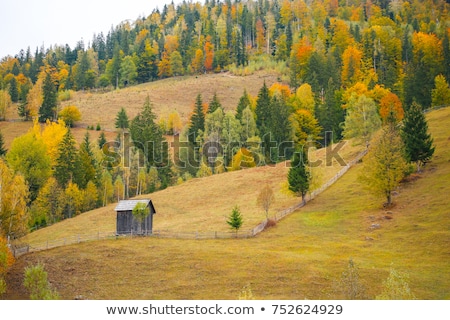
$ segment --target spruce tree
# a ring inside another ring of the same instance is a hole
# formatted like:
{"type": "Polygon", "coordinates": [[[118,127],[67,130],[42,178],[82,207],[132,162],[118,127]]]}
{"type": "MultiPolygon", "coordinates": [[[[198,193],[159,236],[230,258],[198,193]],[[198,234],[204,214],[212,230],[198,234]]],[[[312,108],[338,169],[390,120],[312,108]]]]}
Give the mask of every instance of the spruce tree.
{"type": "Polygon", "coordinates": [[[56,88],[53,82],[49,73],[47,73],[43,85],[43,101],[41,106],[39,110],[39,122],[44,123],[48,120],[52,120],[54,115],[54,111],[57,105],[57,93],[56,88]]]}
{"type": "Polygon", "coordinates": [[[152,109],[152,105],[148,96],[147,97],[143,109],[132,121],[130,127],[131,137],[136,148],[137,148],[143,152],[146,162],[148,171],[153,167],[157,168],[160,180],[161,180],[161,188],[164,188],[168,186],[172,177],[171,172],[171,162],[168,153],[168,147],[162,131],[158,124],[155,122],[156,116],[152,109]]]}
{"type": "Polygon", "coordinates": [[[227,219],[227,223],[231,228],[231,229],[235,230],[237,237],[237,233],[243,223],[243,219],[242,215],[238,206],[235,206],[233,209],[231,214],[228,220],[227,219]]]}
{"type": "Polygon", "coordinates": [[[212,113],[216,111],[218,108],[222,108],[222,106],[218,98],[216,93],[214,93],[212,100],[209,105],[208,109],[208,113],[212,113]]]}
{"type": "Polygon", "coordinates": [[[116,117],[115,127],[123,130],[129,128],[129,122],[128,117],[124,108],[122,107],[120,111],[118,113],[116,117]]]}
{"type": "Polygon", "coordinates": [[[422,165],[425,165],[430,160],[434,153],[435,149],[433,145],[433,139],[428,132],[428,125],[425,116],[422,111],[422,107],[418,104],[414,102],[406,112],[403,124],[402,133],[402,138],[405,145],[406,156],[408,160],[417,164],[417,171],[419,172],[422,165]]]}
{"type": "Polygon", "coordinates": [[[302,201],[305,205],[306,201],[306,195],[309,190],[310,186],[310,175],[307,169],[308,161],[306,152],[303,150],[295,153],[291,162],[291,166],[288,173],[288,178],[289,190],[293,192],[298,196],[302,196],[302,201]]]}
{"type": "Polygon", "coordinates": [[[19,94],[18,90],[17,81],[15,77],[12,77],[11,82],[10,80],[9,92],[11,99],[11,101],[15,103],[18,102],[19,98],[19,94]]]}
{"type": "Polygon", "coordinates": [[[58,156],[56,162],[54,175],[57,181],[62,188],[65,189],[69,181],[73,180],[75,183],[79,182],[79,166],[78,153],[76,147],[76,142],[69,128],[61,141],[58,150],[58,156]]]}
{"type": "Polygon", "coordinates": [[[102,149],[104,145],[107,141],[105,135],[105,133],[103,132],[101,132],[97,141],[97,142],[99,149],[102,149]]]}
{"type": "Polygon", "coordinates": [[[79,158],[82,170],[80,172],[80,176],[79,180],[81,189],[85,189],[90,180],[91,181],[96,184],[98,184],[97,165],[91,144],[89,132],[86,132],[84,139],[80,146],[79,154],[79,158]]]}
{"type": "Polygon", "coordinates": [[[195,146],[196,142],[196,138],[199,136],[199,131],[204,132],[205,128],[205,116],[203,112],[203,104],[201,94],[198,94],[196,100],[194,108],[194,111],[191,117],[188,132],[188,136],[189,142],[193,143],[195,146]]]}
{"type": "Polygon", "coordinates": [[[244,91],[244,92],[239,101],[237,106],[236,113],[236,119],[241,120],[243,111],[245,109],[251,105],[250,98],[245,88],[244,91]]]}

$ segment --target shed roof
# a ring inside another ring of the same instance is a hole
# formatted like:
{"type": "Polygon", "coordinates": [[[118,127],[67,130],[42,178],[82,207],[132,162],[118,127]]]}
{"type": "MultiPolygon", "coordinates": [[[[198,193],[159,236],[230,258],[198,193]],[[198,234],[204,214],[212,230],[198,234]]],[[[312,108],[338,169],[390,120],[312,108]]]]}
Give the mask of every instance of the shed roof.
{"type": "Polygon", "coordinates": [[[143,203],[147,206],[151,206],[153,212],[156,213],[152,201],[149,199],[144,199],[140,200],[120,200],[115,209],[116,213],[118,211],[132,211],[138,203],[143,203]]]}

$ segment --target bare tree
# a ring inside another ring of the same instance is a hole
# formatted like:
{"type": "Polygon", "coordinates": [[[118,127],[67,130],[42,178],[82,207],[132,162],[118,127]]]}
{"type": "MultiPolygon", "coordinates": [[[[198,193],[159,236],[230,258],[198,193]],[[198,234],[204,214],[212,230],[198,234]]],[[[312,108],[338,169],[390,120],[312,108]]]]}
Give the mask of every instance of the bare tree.
{"type": "Polygon", "coordinates": [[[258,196],[257,201],[257,205],[262,207],[265,212],[267,221],[269,219],[268,214],[269,210],[271,206],[275,201],[275,197],[273,189],[268,185],[266,185],[266,186],[262,188],[258,196]]]}

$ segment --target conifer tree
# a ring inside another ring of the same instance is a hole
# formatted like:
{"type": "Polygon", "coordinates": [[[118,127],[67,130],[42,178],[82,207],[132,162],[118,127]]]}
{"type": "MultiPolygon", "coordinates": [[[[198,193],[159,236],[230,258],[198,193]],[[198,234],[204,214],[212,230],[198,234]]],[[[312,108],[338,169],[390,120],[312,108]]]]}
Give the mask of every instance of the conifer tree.
{"type": "Polygon", "coordinates": [[[214,93],[212,100],[209,105],[208,109],[208,113],[212,113],[216,111],[218,108],[222,108],[222,106],[218,98],[216,93],[214,93]]]}
{"type": "Polygon", "coordinates": [[[54,112],[56,108],[57,104],[57,92],[54,84],[49,73],[47,73],[43,85],[43,101],[41,106],[39,110],[39,122],[45,123],[47,119],[52,120],[54,116],[54,112]]]}
{"type": "Polygon", "coordinates": [[[199,131],[204,132],[205,128],[205,116],[203,110],[203,104],[201,94],[198,94],[196,100],[194,108],[194,111],[191,117],[190,122],[188,133],[188,138],[190,143],[196,144],[196,140],[199,135],[199,131]]]}
{"type": "Polygon", "coordinates": [[[128,117],[124,108],[122,107],[120,111],[118,113],[116,117],[115,127],[123,130],[129,128],[129,124],[128,117]]]}
{"type": "Polygon", "coordinates": [[[98,180],[97,173],[97,163],[95,159],[91,144],[89,132],[86,132],[84,139],[80,146],[79,155],[79,159],[81,167],[79,181],[80,185],[79,185],[81,189],[85,189],[90,181],[97,184],[98,180]]]}
{"type": "Polygon", "coordinates": [[[403,124],[402,133],[402,138],[405,145],[406,156],[408,160],[417,164],[417,171],[420,171],[422,165],[426,164],[430,160],[434,153],[435,148],[433,145],[433,139],[428,132],[428,125],[425,116],[422,111],[422,107],[414,102],[406,112],[403,124]]]}
{"type": "Polygon", "coordinates": [[[79,166],[78,153],[76,147],[76,143],[74,138],[70,130],[67,130],[59,146],[58,151],[58,156],[56,162],[54,175],[57,181],[62,188],[66,188],[68,182],[72,180],[75,182],[79,182],[79,166]]]}
{"type": "Polygon", "coordinates": [[[11,99],[11,101],[15,103],[18,102],[19,98],[19,94],[18,90],[17,81],[15,77],[12,77],[11,81],[10,82],[9,92],[11,99]]]}
{"type": "Polygon", "coordinates": [[[97,142],[99,149],[102,149],[105,143],[107,142],[106,137],[104,132],[102,131],[100,134],[98,139],[97,142]]]}
{"type": "Polygon", "coordinates": [[[302,148],[302,151],[296,152],[294,154],[288,174],[288,178],[289,190],[293,192],[298,196],[302,196],[302,201],[305,205],[306,201],[306,195],[309,190],[310,186],[310,175],[307,169],[308,162],[306,153],[302,148]]]}
{"type": "Polygon", "coordinates": [[[236,119],[241,120],[243,111],[245,109],[251,105],[250,97],[247,92],[245,88],[243,94],[239,100],[238,105],[236,111],[236,119]]]}
{"type": "Polygon", "coordinates": [[[241,227],[243,223],[243,219],[242,215],[238,206],[235,206],[232,210],[232,212],[228,220],[227,219],[227,223],[231,228],[231,229],[235,230],[236,234],[236,237],[238,231],[241,227]]]}

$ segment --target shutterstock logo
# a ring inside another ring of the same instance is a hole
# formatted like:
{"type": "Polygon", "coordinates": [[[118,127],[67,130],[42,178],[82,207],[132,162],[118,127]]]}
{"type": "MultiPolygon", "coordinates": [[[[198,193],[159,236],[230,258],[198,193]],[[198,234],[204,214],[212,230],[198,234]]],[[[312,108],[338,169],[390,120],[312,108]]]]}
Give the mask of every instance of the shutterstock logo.
{"type": "MultiPolygon", "coordinates": [[[[348,142],[343,140],[336,144],[328,143],[325,139],[325,146],[316,141],[310,141],[302,145],[298,145],[293,141],[276,142],[272,140],[270,134],[259,141],[242,142],[238,141],[231,141],[225,142],[219,139],[211,139],[201,144],[197,143],[192,143],[187,139],[182,141],[178,135],[174,136],[172,141],[164,141],[158,144],[153,141],[148,141],[144,144],[132,140],[129,132],[123,132],[118,140],[105,143],[101,149],[103,154],[102,167],[117,167],[129,168],[133,165],[143,169],[147,163],[159,168],[169,167],[169,163],[179,169],[194,168],[199,169],[203,165],[216,168],[229,165],[234,161],[238,161],[237,166],[243,168],[259,166],[273,166],[284,161],[286,166],[291,166],[290,160],[295,153],[308,154],[308,163],[309,167],[333,166],[333,160],[343,167],[348,164],[339,153],[348,142]],[[316,149],[324,149],[326,155],[319,158],[310,156],[316,149]]],[[[327,132],[326,137],[333,137],[327,132]]]]}

